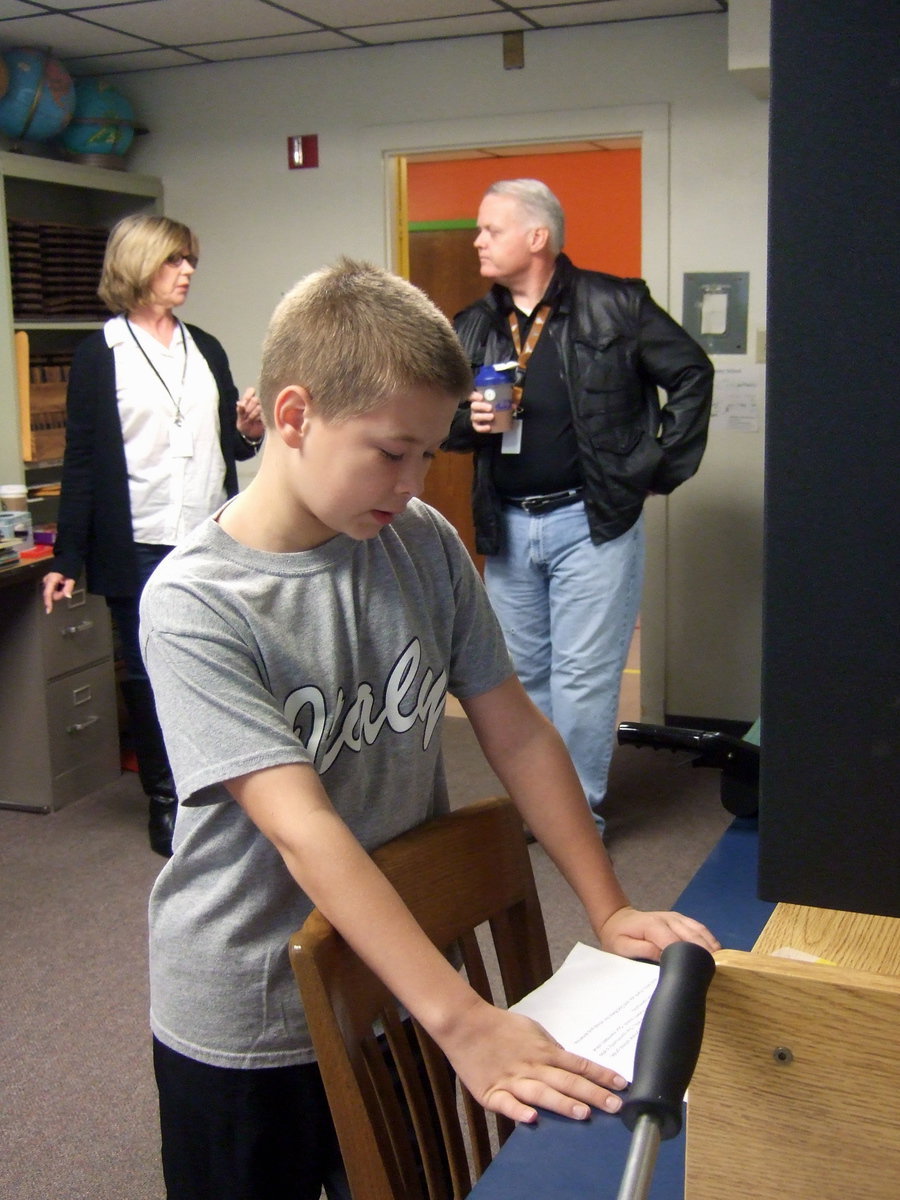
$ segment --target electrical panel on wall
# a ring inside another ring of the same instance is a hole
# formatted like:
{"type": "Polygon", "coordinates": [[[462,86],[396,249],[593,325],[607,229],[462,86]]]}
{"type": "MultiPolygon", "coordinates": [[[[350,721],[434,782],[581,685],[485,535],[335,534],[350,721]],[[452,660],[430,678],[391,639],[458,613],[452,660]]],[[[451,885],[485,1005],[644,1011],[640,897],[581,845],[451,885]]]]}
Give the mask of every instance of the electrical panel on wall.
{"type": "Polygon", "coordinates": [[[684,273],[683,326],[709,354],[747,354],[749,272],[714,273],[684,273]]]}

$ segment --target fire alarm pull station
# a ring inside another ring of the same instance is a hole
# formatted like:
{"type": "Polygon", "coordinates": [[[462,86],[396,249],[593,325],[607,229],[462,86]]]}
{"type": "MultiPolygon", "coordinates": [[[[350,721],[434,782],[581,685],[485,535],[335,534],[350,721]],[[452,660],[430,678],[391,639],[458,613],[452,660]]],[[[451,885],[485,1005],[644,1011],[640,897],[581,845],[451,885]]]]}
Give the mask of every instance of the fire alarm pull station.
{"type": "Polygon", "coordinates": [[[288,165],[290,169],[298,169],[318,167],[319,163],[318,156],[318,135],[290,135],[287,140],[288,158],[288,165]]]}

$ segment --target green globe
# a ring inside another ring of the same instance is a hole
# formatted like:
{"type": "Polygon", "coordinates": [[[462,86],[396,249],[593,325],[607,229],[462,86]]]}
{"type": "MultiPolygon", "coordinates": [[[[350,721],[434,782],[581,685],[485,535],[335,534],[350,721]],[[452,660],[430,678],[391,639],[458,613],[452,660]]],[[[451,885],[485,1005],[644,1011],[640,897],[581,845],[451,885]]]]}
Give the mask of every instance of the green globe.
{"type": "Polygon", "coordinates": [[[75,95],[72,78],[60,62],[41,49],[15,48],[4,52],[2,56],[9,78],[7,89],[0,102],[0,131],[13,140],[47,141],[59,135],[68,124],[74,111],[75,95]]]}
{"type": "Polygon", "coordinates": [[[130,102],[112,85],[99,80],[85,78],[75,81],[75,101],[72,119],[62,132],[61,143],[71,154],[80,155],[105,154],[123,156],[131,146],[134,135],[134,114],[130,102]]]}

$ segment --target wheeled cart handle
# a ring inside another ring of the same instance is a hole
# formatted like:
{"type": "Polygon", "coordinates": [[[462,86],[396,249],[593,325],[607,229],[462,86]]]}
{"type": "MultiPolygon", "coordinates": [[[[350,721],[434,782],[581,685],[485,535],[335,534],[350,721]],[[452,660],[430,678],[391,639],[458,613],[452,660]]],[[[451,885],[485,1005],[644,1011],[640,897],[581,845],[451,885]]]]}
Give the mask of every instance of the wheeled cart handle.
{"type": "Polygon", "coordinates": [[[699,1055],[705,1020],[705,998],[715,971],[715,962],[711,954],[701,946],[687,942],[677,942],[666,947],[661,954],[659,981],[646,1010],[636,1045],[634,1078],[619,1114],[628,1129],[633,1130],[639,1116],[649,1114],[658,1121],[662,1141],[677,1136],[682,1126],[683,1099],[699,1055]]]}
{"type": "Polygon", "coordinates": [[[715,963],[708,951],[693,943],[682,942],[669,945],[661,954],[659,981],[645,1012],[636,1047],[634,1079],[620,1111],[621,1120],[633,1135],[618,1194],[618,1200],[645,1200],[649,1193],[660,1141],[678,1135],[682,1125],[683,1100],[700,1052],[705,1020],[705,997],[715,971],[715,963]]]}
{"type": "Polygon", "coordinates": [[[693,765],[722,769],[749,779],[758,779],[760,754],[759,745],[722,732],[642,723],[622,722],[617,726],[617,741],[621,745],[649,746],[653,749],[667,749],[673,752],[686,751],[697,756],[693,765]]]}

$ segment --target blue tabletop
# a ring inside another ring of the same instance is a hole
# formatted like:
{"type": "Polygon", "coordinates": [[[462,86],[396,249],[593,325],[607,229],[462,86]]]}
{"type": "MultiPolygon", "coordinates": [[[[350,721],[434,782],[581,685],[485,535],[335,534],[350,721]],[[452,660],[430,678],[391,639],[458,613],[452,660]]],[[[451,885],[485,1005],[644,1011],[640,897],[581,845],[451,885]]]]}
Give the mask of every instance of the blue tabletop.
{"type": "MultiPolygon", "coordinates": [[[[617,1117],[597,1112],[586,1122],[577,1122],[543,1112],[535,1125],[519,1125],[469,1196],[477,1200],[616,1200],[632,1136],[617,1117]]],[[[756,819],[736,818],[672,908],[707,923],[725,948],[750,951],[775,905],[756,898],[758,846],[756,819]]],[[[684,1131],[677,1136],[661,1144],[649,1195],[651,1200],[684,1200],[684,1131]]]]}
{"type": "MultiPolygon", "coordinates": [[[[586,1122],[574,1121],[543,1111],[535,1125],[519,1125],[469,1196],[474,1200],[616,1200],[623,1169],[631,1142],[631,1135],[617,1117],[597,1112],[586,1122]]],[[[684,1134],[661,1143],[649,1195],[650,1200],[672,1200],[683,1197],[684,1187],[684,1134]]]]}
{"type": "Polygon", "coordinates": [[[758,849],[758,834],[756,818],[735,818],[683,892],[673,905],[674,909],[694,917],[710,927],[724,948],[750,951],[775,907],[774,903],[757,899],[758,849]]]}

